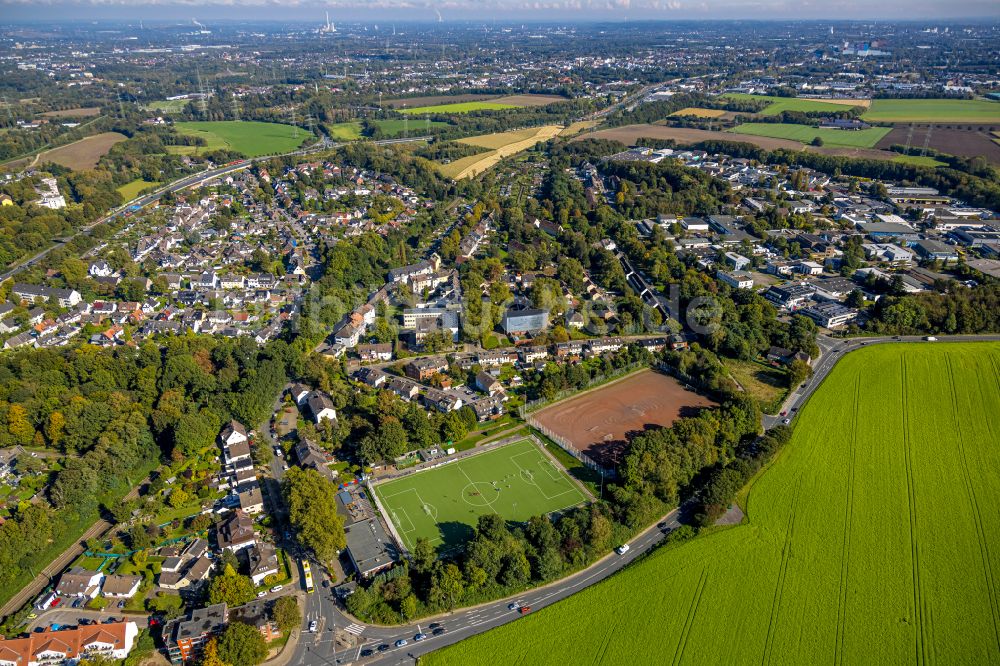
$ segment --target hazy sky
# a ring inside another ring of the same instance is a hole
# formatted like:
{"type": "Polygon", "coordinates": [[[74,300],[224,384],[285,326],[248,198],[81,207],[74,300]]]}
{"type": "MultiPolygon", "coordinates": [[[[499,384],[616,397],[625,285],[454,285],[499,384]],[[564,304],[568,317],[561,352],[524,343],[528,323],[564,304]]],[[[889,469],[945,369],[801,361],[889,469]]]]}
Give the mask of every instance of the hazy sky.
{"type": "Polygon", "coordinates": [[[563,21],[673,19],[758,19],[791,18],[814,19],[952,19],[1000,17],[1000,0],[328,0],[324,2],[316,0],[0,0],[0,21],[49,20],[53,19],[166,18],[297,20],[320,18],[327,9],[334,21],[375,21],[436,20],[439,11],[445,20],[496,19],[563,21]]]}

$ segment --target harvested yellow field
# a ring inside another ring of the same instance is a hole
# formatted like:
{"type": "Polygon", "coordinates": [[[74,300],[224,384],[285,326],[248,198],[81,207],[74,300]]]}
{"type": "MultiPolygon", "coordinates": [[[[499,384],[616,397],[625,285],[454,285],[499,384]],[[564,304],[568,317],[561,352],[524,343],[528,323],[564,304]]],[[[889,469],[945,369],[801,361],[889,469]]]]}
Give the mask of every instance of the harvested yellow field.
{"type": "Polygon", "coordinates": [[[466,138],[458,141],[471,145],[490,148],[489,152],[463,158],[439,167],[441,174],[456,180],[473,177],[484,172],[505,158],[530,148],[538,143],[552,138],[558,135],[563,128],[557,124],[535,128],[466,138]]]}
{"type": "Polygon", "coordinates": [[[689,116],[687,117],[710,118],[718,118],[724,115],[727,111],[716,109],[711,109],[692,107],[687,107],[671,114],[671,116],[680,117],[689,116]]]}
{"type": "Polygon", "coordinates": [[[528,129],[517,130],[501,133],[475,136],[458,139],[457,142],[489,149],[493,150],[498,149],[510,144],[532,138],[538,132],[539,128],[526,128],[528,129]]]}
{"type": "Polygon", "coordinates": [[[600,121],[575,121],[559,132],[559,136],[573,136],[598,125],[600,121]]]}
{"type": "Polygon", "coordinates": [[[835,99],[830,98],[808,97],[801,97],[797,99],[803,99],[831,104],[843,105],[850,107],[860,107],[869,108],[871,105],[871,99],[843,99],[839,98],[835,99]]]}

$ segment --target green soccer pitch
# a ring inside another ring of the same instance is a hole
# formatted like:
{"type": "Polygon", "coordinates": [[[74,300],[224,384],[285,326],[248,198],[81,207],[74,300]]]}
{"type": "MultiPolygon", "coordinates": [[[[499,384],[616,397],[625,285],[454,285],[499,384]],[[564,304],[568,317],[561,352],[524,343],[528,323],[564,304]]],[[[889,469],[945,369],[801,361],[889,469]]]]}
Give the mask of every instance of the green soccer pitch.
{"type": "Polygon", "coordinates": [[[494,512],[507,520],[524,521],[531,517],[563,509],[585,502],[587,498],[581,489],[531,440],[525,439],[428,470],[418,472],[375,486],[374,491],[408,550],[412,551],[417,538],[425,537],[440,550],[448,550],[460,545],[470,538],[480,515],[494,512]]]}

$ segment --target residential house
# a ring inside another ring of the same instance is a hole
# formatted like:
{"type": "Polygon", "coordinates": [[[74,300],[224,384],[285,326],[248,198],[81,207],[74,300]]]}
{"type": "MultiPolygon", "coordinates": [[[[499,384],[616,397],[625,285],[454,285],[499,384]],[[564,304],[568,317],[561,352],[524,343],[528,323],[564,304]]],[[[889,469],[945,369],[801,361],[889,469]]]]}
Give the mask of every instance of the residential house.
{"type": "Polygon", "coordinates": [[[100,591],[105,575],[98,571],[89,571],[79,566],[75,566],[62,575],[55,589],[60,596],[92,599],[96,597],[100,591]]]}
{"type": "Polygon", "coordinates": [[[121,621],[90,624],[72,627],[46,628],[16,638],[0,639],[0,666],[73,666],[82,660],[96,660],[102,657],[110,661],[123,661],[132,649],[139,632],[137,623],[121,621]]]}
{"type": "Polygon", "coordinates": [[[464,403],[461,398],[453,394],[440,390],[431,388],[427,390],[423,397],[425,405],[429,408],[434,408],[441,412],[446,413],[460,409],[464,403]]]}
{"type": "Polygon", "coordinates": [[[478,420],[481,422],[498,418],[505,413],[504,403],[506,396],[503,392],[469,403],[476,415],[478,420]]]}
{"type": "Polygon", "coordinates": [[[218,527],[216,533],[217,544],[220,549],[227,549],[234,552],[250,547],[256,540],[256,536],[251,518],[241,510],[236,510],[225,519],[218,527]]]}
{"type": "Polygon", "coordinates": [[[167,622],[164,626],[162,632],[164,644],[170,661],[175,664],[192,661],[199,657],[204,644],[213,636],[221,632],[228,624],[228,609],[226,603],[222,603],[192,610],[187,619],[180,618],[167,622]]]}
{"type": "Polygon", "coordinates": [[[277,574],[279,570],[277,553],[275,547],[271,544],[266,542],[262,542],[253,545],[247,551],[249,563],[250,576],[255,585],[261,585],[268,576],[277,574]]]}
{"type": "Polygon", "coordinates": [[[44,286],[16,283],[12,289],[12,294],[19,299],[31,303],[43,302],[52,299],[58,303],[59,307],[68,308],[75,306],[81,302],[82,296],[75,290],[71,289],[53,288],[44,286]]]}
{"type": "Polygon", "coordinates": [[[312,391],[307,398],[306,402],[316,424],[320,424],[323,420],[336,421],[337,417],[335,408],[331,399],[327,394],[319,391],[312,391]]]}
{"type": "Polygon", "coordinates": [[[476,376],[476,386],[477,388],[490,396],[503,392],[503,386],[495,377],[483,371],[479,371],[476,376]]]}
{"type": "Polygon", "coordinates": [[[264,507],[262,494],[259,486],[254,485],[238,493],[239,504],[242,511],[249,516],[257,515],[263,512],[264,507]]]}
{"type": "Polygon", "coordinates": [[[391,361],[393,356],[393,349],[391,343],[379,343],[373,344],[358,345],[357,351],[362,362],[368,362],[391,361]]]}
{"type": "Polygon", "coordinates": [[[220,436],[221,441],[224,447],[232,446],[233,445],[248,442],[248,435],[244,425],[235,420],[231,420],[222,430],[220,436]]]}
{"type": "Polygon", "coordinates": [[[296,404],[300,407],[305,404],[306,400],[311,392],[311,388],[300,383],[294,383],[289,390],[289,394],[296,404]]]}
{"type": "Polygon", "coordinates": [[[442,357],[433,357],[431,358],[425,358],[415,359],[411,361],[404,367],[404,371],[407,376],[415,380],[423,382],[438,374],[444,374],[448,369],[448,363],[446,359],[442,357]]]}
{"type": "Polygon", "coordinates": [[[88,271],[89,275],[93,277],[109,277],[115,272],[105,260],[96,260],[90,264],[88,271]]]}
{"type": "Polygon", "coordinates": [[[388,375],[380,369],[367,367],[358,371],[356,375],[357,379],[363,383],[374,388],[377,388],[385,384],[388,378],[388,375]]]}
{"type": "Polygon", "coordinates": [[[398,377],[392,377],[386,383],[385,388],[395,393],[408,402],[419,395],[420,385],[410,380],[398,377]]]}

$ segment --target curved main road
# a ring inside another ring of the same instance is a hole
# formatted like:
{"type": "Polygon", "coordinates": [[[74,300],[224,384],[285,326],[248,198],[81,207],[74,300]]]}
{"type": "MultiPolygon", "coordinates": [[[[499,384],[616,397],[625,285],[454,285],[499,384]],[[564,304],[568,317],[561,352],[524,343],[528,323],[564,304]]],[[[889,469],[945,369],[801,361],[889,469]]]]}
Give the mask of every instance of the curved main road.
{"type": "MultiPolygon", "coordinates": [[[[820,335],[817,339],[821,352],[815,363],[812,376],[787,397],[778,415],[764,415],[762,421],[765,430],[782,423],[785,419],[793,418],[799,409],[819,386],[835,365],[845,354],[868,345],[891,343],[912,343],[935,344],[926,340],[925,336],[895,336],[863,337],[838,339],[820,335]]],[[[1000,341],[1000,335],[954,335],[950,336],[937,336],[938,343],[1000,341]]]]}
{"type": "MultiPolygon", "coordinates": [[[[656,526],[648,529],[630,542],[630,550],[624,555],[611,554],[584,570],[543,587],[530,590],[521,595],[425,619],[418,623],[393,627],[361,624],[341,611],[329,587],[319,587],[316,593],[307,597],[304,621],[318,620],[319,626],[315,633],[303,632],[291,654],[280,659],[283,666],[332,666],[356,662],[384,665],[413,664],[419,656],[520,618],[519,612],[507,609],[512,601],[531,606],[534,611],[554,603],[610,576],[652,549],[679,525],[676,510],[656,526]],[[359,636],[361,643],[354,648],[337,650],[334,637],[338,629],[359,636]],[[434,637],[430,623],[444,627],[444,633],[434,637]],[[414,636],[419,632],[426,634],[426,639],[415,643],[414,636]],[[396,649],[395,642],[401,638],[408,644],[396,649]],[[379,646],[387,646],[380,653],[379,646]]],[[[956,336],[939,336],[939,342],[929,342],[920,336],[858,338],[842,339],[820,336],[818,340],[821,350],[811,378],[789,396],[782,409],[792,418],[844,355],[868,345],[900,342],[930,344],[954,342],[1000,341],[1000,335],[960,335],[956,336]]],[[[786,417],[779,415],[763,417],[764,428],[770,428],[781,423],[786,417]]]]}
{"type": "Polygon", "coordinates": [[[630,550],[623,555],[612,553],[580,572],[542,587],[535,588],[515,597],[496,601],[434,617],[422,619],[419,623],[390,627],[361,624],[347,616],[338,608],[330,588],[320,586],[315,594],[308,595],[304,614],[306,625],[315,618],[319,623],[318,631],[301,634],[293,654],[284,661],[284,666],[328,666],[359,661],[378,665],[413,664],[418,656],[520,618],[519,611],[507,609],[512,600],[532,608],[532,612],[552,604],[612,575],[652,549],[672,530],[679,526],[676,510],[669,514],[658,525],[651,527],[629,542],[630,550]],[[334,637],[337,629],[358,635],[362,642],[358,647],[336,651],[334,637]],[[442,626],[445,632],[434,637],[430,623],[442,626]],[[420,642],[414,641],[414,636],[421,631],[428,637],[420,642]],[[401,639],[407,640],[407,646],[396,648],[395,642],[401,639]],[[373,654],[362,658],[361,652],[371,650],[373,654]],[[379,647],[384,645],[389,647],[380,653],[379,647]]]}

